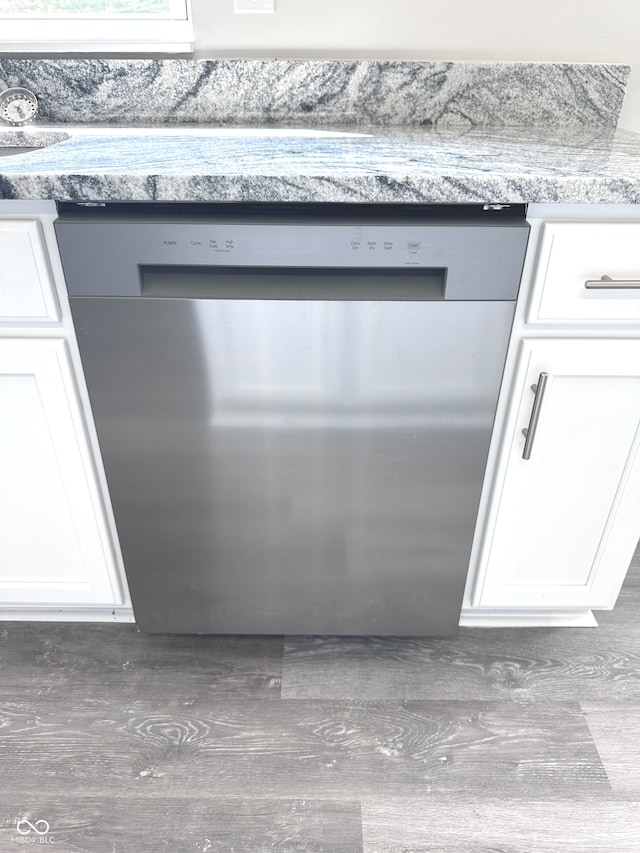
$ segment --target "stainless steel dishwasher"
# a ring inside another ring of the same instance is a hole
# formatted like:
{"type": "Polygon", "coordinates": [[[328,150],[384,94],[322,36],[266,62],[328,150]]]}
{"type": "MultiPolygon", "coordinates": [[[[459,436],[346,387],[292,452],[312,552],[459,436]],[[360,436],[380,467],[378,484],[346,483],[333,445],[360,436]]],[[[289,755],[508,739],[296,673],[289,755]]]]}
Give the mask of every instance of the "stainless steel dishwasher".
{"type": "Polygon", "coordinates": [[[141,630],[161,632],[418,635],[453,634],[457,626],[487,454],[528,234],[523,208],[331,205],[102,205],[60,204],[56,229],[80,348],[137,621],[141,630]]]}

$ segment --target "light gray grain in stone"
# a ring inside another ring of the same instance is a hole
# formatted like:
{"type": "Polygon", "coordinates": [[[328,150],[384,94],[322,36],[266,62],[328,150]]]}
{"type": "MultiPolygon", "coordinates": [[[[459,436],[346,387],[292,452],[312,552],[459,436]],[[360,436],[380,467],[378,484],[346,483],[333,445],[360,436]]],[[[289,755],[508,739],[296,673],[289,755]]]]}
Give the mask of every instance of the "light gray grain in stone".
{"type": "Polygon", "coordinates": [[[0,58],[0,83],[31,89],[39,99],[41,114],[45,121],[74,123],[109,121],[130,124],[164,121],[227,124],[303,123],[400,124],[447,127],[497,126],[556,126],[569,125],[616,127],[630,71],[629,66],[612,64],[475,62],[206,59],[36,59],[0,58]]]}
{"type": "Polygon", "coordinates": [[[621,131],[591,130],[475,129],[468,132],[369,127],[355,131],[337,130],[262,133],[212,132],[190,129],[149,128],[135,132],[125,129],[68,129],[69,139],[37,151],[0,158],[0,198],[52,198],[61,200],[266,201],[456,203],[499,202],[640,203],[640,136],[621,131]]]}

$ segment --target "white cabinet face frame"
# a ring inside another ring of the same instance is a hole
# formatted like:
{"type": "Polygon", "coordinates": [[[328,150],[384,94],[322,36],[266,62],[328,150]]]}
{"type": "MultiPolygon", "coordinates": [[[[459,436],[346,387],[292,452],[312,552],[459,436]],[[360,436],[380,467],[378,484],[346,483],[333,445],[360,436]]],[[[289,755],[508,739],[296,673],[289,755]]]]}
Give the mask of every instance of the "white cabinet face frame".
{"type": "Polygon", "coordinates": [[[20,219],[10,220],[0,218],[0,326],[11,326],[17,324],[50,324],[59,323],[61,314],[40,223],[33,219],[20,219]]]}
{"type": "Polygon", "coordinates": [[[485,608],[606,609],[614,604],[640,533],[640,340],[622,339],[581,340],[523,339],[512,384],[511,404],[494,483],[493,510],[495,526],[483,546],[480,574],[472,591],[472,606],[485,608]],[[525,438],[521,429],[528,428],[535,394],[531,389],[543,371],[549,374],[530,460],[522,459],[525,438]]]}
{"type": "Polygon", "coordinates": [[[63,339],[0,339],[0,459],[3,475],[0,485],[0,604],[7,606],[61,604],[74,606],[121,604],[123,598],[99,495],[67,347],[63,339]]]}

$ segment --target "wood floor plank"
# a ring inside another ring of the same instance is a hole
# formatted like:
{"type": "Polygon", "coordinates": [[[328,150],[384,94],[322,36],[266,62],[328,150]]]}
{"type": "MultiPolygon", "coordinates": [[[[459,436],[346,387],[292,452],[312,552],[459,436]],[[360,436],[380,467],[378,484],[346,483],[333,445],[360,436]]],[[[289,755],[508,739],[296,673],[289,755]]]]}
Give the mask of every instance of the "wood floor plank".
{"type": "Polygon", "coordinates": [[[640,642],[640,624],[637,617],[640,610],[640,542],[632,559],[632,560],[618,599],[615,606],[612,610],[595,612],[600,630],[605,631],[612,637],[622,638],[628,636],[635,639],[636,643],[640,642]]]}
{"type": "Polygon", "coordinates": [[[475,799],[470,791],[470,798],[389,800],[363,803],[363,841],[365,853],[533,853],[637,853],[640,849],[640,802],[580,802],[573,800],[519,802],[510,800],[492,801],[475,799]]]}
{"type": "Polygon", "coordinates": [[[5,687],[10,686],[12,696],[34,696],[91,698],[119,696],[122,701],[142,696],[183,695],[186,702],[220,695],[277,700],[280,696],[283,646],[283,637],[155,635],[139,633],[133,624],[112,624],[2,622],[0,626],[0,680],[5,687]]]}
{"type": "Polygon", "coordinates": [[[288,700],[274,702],[226,700],[184,702],[181,697],[167,696],[164,701],[113,703],[42,698],[0,705],[0,800],[9,792],[54,792],[134,796],[199,796],[205,790],[212,796],[273,797],[352,800],[365,796],[417,795],[432,791],[464,792],[480,786],[485,796],[572,796],[609,794],[610,785],[578,705],[453,702],[361,703],[288,700]]]}
{"type": "Polygon", "coordinates": [[[524,702],[537,701],[640,701],[640,549],[634,558],[615,611],[597,614],[602,627],[595,628],[461,629],[455,638],[287,637],[285,644],[283,670],[282,696],[287,698],[358,699],[378,701],[393,699],[461,700],[474,699],[524,702]]]}
{"type": "MultiPolygon", "coordinates": [[[[628,703],[602,702],[600,703],[583,703],[586,720],[615,794],[640,800],[640,705],[628,703]]],[[[640,851],[640,824],[638,830],[638,848],[640,851]]]]}
{"type": "Polygon", "coordinates": [[[380,701],[394,697],[406,699],[477,699],[524,702],[537,701],[574,701],[607,699],[640,700],[640,641],[633,647],[631,641],[612,641],[597,629],[461,629],[457,637],[452,639],[418,638],[296,637],[285,640],[282,695],[287,698],[357,698],[380,701]]]}
{"type": "Polygon", "coordinates": [[[36,794],[27,798],[10,798],[1,804],[3,818],[0,822],[0,849],[44,849],[85,853],[154,853],[160,850],[181,853],[196,851],[215,853],[260,853],[264,851],[323,853],[362,853],[360,805],[353,802],[215,798],[106,798],[43,796],[36,794]],[[15,828],[24,816],[36,830],[32,830],[26,822],[19,823],[23,836],[15,828]],[[40,839],[55,846],[43,847],[35,840],[40,839]],[[37,831],[46,830],[49,823],[49,831],[38,837],[37,831]]]}

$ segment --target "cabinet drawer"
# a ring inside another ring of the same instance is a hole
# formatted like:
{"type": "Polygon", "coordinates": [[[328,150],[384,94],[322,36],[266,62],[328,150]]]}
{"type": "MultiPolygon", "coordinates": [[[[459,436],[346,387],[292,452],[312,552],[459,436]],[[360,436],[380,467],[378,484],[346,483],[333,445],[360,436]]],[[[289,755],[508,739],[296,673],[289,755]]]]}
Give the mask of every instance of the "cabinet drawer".
{"type": "Polygon", "coordinates": [[[0,220],[0,323],[7,322],[12,324],[24,322],[58,322],[60,318],[59,309],[40,224],[34,220],[0,220]]]}
{"type": "Polygon", "coordinates": [[[622,223],[546,222],[542,228],[537,266],[527,318],[527,322],[560,323],[565,324],[578,323],[632,323],[640,318],[640,223],[622,223]],[[585,282],[593,282],[589,288],[585,282]]]}

